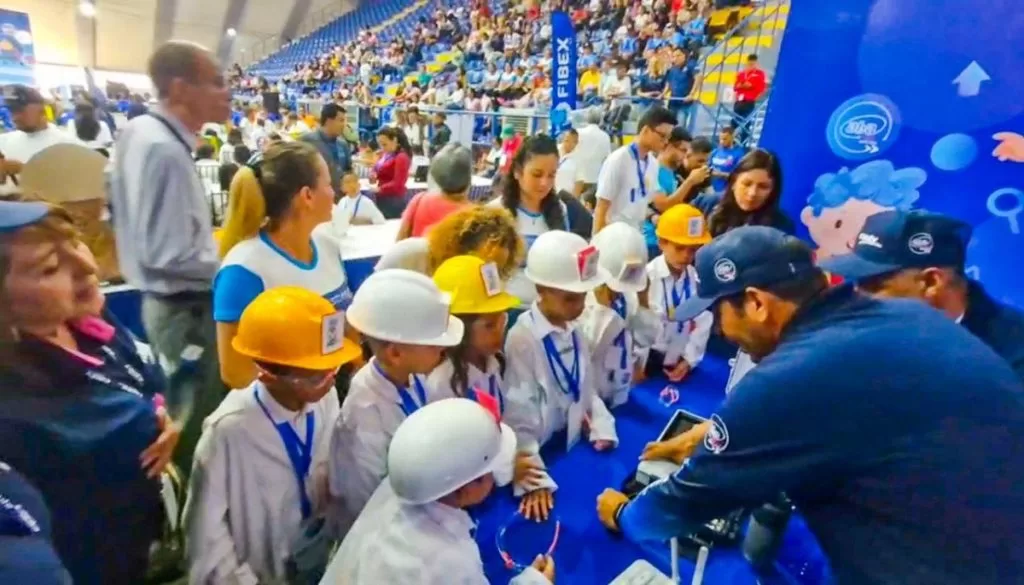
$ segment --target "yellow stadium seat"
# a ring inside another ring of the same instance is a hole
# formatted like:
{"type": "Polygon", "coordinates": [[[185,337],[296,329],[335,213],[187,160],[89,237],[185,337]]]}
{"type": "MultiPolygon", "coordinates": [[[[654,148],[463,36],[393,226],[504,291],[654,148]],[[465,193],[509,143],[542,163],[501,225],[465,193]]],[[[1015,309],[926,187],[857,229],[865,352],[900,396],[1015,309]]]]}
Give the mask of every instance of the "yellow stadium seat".
{"type": "Polygon", "coordinates": [[[715,70],[703,76],[702,81],[705,84],[711,85],[716,84],[721,84],[730,86],[734,85],[737,74],[737,72],[733,70],[715,70]]]}
{"type": "Polygon", "coordinates": [[[773,38],[769,35],[756,35],[758,36],[740,37],[735,37],[731,38],[726,41],[726,46],[730,48],[741,47],[748,51],[752,52],[756,51],[759,47],[768,48],[772,46],[773,38]]]}
{"type": "Polygon", "coordinates": [[[700,92],[699,98],[702,104],[709,106],[714,106],[717,102],[718,95],[716,90],[706,90],[700,92]]]}
{"type": "Polygon", "coordinates": [[[436,61],[442,65],[448,63],[452,61],[454,57],[454,52],[446,52],[445,53],[441,53],[436,56],[436,61]]]}
{"type": "Polygon", "coordinates": [[[426,65],[426,72],[433,74],[440,72],[444,66],[440,63],[433,62],[426,65]]]}

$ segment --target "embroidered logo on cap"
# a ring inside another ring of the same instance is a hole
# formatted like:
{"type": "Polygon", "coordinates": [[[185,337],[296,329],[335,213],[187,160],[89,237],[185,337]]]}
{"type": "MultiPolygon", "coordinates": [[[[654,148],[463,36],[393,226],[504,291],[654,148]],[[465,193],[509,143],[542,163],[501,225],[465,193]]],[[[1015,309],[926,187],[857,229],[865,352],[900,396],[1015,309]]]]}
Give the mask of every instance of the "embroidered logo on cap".
{"type": "Polygon", "coordinates": [[[928,255],[932,253],[934,246],[934,241],[930,233],[922,233],[924,232],[913,235],[908,241],[908,246],[911,252],[917,255],[928,255]]]}
{"type": "Polygon", "coordinates": [[[698,238],[702,236],[705,230],[704,225],[704,218],[700,216],[689,218],[687,226],[687,236],[693,238],[698,238]]]}
{"type": "Polygon", "coordinates": [[[866,233],[859,233],[857,240],[857,245],[863,246],[867,246],[881,249],[883,246],[878,236],[866,233]]]}
{"type": "Polygon", "coordinates": [[[737,269],[735,264],[729,258],[721,258],[714,265],[714,272],[716,279],[723,283],[729,283],[735,280],[737,275],[737,269]]]}
{"type": "Polygon", "coordinates": [[[494,262],[490,262],[481,266],[480,271],[484,286],[485,292],[488,297],[492,297],[501,293],[503,289],[502,284],[497,266],[494,262]]]}
{"type": "Polygon", "coordinates": [[[586,281],[594,278],[597,274],[598,269],[599,253],[596,247],[592,245],[577,252],[577,268],[580,281],[586,281]]]}
{"type": "Polygon", "coordinates": [[[729,446],[729,436],[728,431],[724,422],[716,413],[709,418],[711,425],[704,437],[704,445],[707,450],[714,454],[720,454],[729,446]]]}
{"type": "Polygon", "coordinates": [[[323,356],[338,351],[342,347],[344,340],[344,324],[345,316],[343,312],[337,312],[323,317],[321,325],[321,349],[323,356]]]}

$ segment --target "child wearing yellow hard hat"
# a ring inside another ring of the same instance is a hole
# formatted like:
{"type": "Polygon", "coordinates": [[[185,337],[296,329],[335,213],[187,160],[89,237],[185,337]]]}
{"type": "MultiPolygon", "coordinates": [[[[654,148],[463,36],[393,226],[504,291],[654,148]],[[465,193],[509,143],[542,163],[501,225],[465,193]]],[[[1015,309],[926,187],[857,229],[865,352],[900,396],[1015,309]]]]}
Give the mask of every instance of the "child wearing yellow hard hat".
{"type": "Polygon", "coordinates": [[[242,313],[232,345],[237,352],[254,360],[258,377],[245,389],[229,393],[215,412],[208,417],[196,451],[186,511],[190,564],[190,582],[204,583],[225,580],[279,582],[324,570],[331,542],[322,522],[327,500],[327,461],[332,428],[340,410],[333,382],[339,367],[360,357],[361,347],[345,337],[345,315],[319,294],[297,287],[279,287],[266,290],[255,298],[242,313]]]}
{"type": "Polygon", "coordinates": [[[697,276],[693,263],[697,250],[712,239],[704,215],[696,208],[687,204],[677,204],[661,214],[656,230],[661,255],[655,258],[648,264],[647,271],[650,282],[648,295],[651,309],[662,318],[662,330],[647,356],[646,371],[648,376],[664,375],[672,382],[681,382],[703,359],[713,321],[712,314],[706,312],[687,322],[674,322],[675,310],[696,292],[697,276]]]}

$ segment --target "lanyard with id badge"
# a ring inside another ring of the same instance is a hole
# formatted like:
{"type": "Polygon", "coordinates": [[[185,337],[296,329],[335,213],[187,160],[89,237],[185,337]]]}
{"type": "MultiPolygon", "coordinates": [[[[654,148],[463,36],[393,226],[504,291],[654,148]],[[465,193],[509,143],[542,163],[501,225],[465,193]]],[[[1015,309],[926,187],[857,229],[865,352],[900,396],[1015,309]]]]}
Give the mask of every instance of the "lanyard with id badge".
{"type": "Polygon", "coordinates": [[[630,189],[630,204],[636,201],[637,190],[639,190],[640,199],[646,202],[647,198],[646,176],[649,164],[649,159],[640,155],[639,150],[636,144],[630,144],[630,153],[634,163],[639,185],[639,189],[630,189]]]}
{"type": "MultiPolygon", "coordinates": [[[[420,380],[417,376],[413,375],[412,379],[416,397],[413,397],[408,387],[394,386],[399,397],[398,405],[406,417],[409,416],[427,403],[427,398],[425,389],[420,380]]],[[[377,371],[385,380],[389,380],[375,359],[373,363],[377,371]]]]}

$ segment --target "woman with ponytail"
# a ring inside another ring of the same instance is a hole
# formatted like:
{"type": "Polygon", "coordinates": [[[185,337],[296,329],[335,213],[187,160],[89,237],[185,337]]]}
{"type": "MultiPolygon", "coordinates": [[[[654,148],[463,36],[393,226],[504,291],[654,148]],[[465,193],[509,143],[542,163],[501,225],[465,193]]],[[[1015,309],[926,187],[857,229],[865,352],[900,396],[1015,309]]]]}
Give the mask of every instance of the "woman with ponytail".
{"type": "Polygon", "coordinates": [[[381,157],[374,166],[371,179],[376,182],[376,204],[386,219],[399,219],[406,206],[407,187],[412,161],[412,149],[404,131],[394,127],[383,127],[378,134],[378,142],[382,151],[381,157]]]}
{"type": "MultiPolygon", "coordinates": [[[[568,210],[555,191],[554,184],[560,158],[557,141],[547,135],[539,134],[525,139],[513,158],[510,169],[500,185],[500,196],[487,205],[502,207],[511,213],[515,219],[517,232],[524,241],[527,252],[538,236],[552,230],[571,231],[568,210]]],[[[519,298],[526,307],[536,299],[536,287],[525,277],[520,269],[513,274],[509,282],[509,292],[519,298]]],[[[525,266],[525,255],[521,266],[525,266]]]]}
{"type": "Polygon", "coordinates": [[[317,150],[302,141],[272,145],[265,153],[242,168],[233,178],[229,193],[228,213],[220,244],[223,261],[214,282],[214,316],[217,326],[217,344],[223,382],[234,388],[244,388],[255,378],[256,370],[251,360],[238,354],[231,346],[242,311],[264,290],[280,286],[298,286],[324,296],[340,309],[346,308],[352,298],[337,241],[325,230],[314,229],[331,220],[334,194],[328,166],[317,150]]]}

